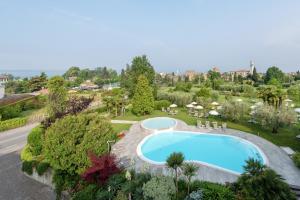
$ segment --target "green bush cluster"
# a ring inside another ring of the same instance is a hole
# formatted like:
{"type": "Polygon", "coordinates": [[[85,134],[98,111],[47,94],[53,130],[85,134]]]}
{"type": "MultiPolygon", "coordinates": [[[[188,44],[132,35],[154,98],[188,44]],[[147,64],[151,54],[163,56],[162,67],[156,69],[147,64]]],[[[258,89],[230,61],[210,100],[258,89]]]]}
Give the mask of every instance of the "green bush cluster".
{"type": "Polygon", "coordinates": [[[27,138],[27,141],[31,152],[33,156],[36,156],[41,154],[42,150],[44,134],[44,130],[42,126],[38,126],[34,128],[33,128],[29,134],[27,138]]]}
{"type": "Polygon", "coordinates": [[[162,108],[166,108],[170,106],[171,104],[171,102],[167,100],[159,100],[154,102],[154,106],[156,110],[161,110],[162,108]]]}
{"type": "Polygon", "coordinates": [[[33,171],[33,167],[35,166],[36,162],[32,160],[30,161],[23,161],[22,166],[22,171],[27,173],[28,175],[32,175],[33,171]]]}
{"type": "Polygon", "coordinates": [[[292,157],[295,164],[299,169],[300,167],[300,152],[298,152],[294,154],[293,157],[292,157]]]}
{"type": "Polygon", "coordinates": [[[109,121],[95,113],[90,114],[81,114],[74,116],[67,116],[57,121],[46,130],[43,148],[43,154],[47,160],[54,169],[64,170],[71,174],[77,173],[80,174],[90,165],[90,161],[87,155],[89,150],[97,155],[101,155],[107,152],[107,141],[116,140],[116,135],[109,121]]]}
{"type": "Polygon", "coordinates": [[[194,191],[201,190],[203,194],[204,199],[210,200],[223,199],[229,200],[233,200],[235,199],[235,195],[233,191],[230,188],[223,185],[209,182],[203,181],[197,181],[197,180],[193,182],[191,187],[193,192],[194,191]]]}
{"type": "Polygon", "coordinates": [[[180,82],[176,83],[176,85],[174,91],[177,91],[190,92],[190,91],[192,87],[192,83],[188,82],[190,83],[181,82],[180,82]]]}
{"type": "Polygon", "coordinates": [[[26,146],[22,149],[21,154],[20,156],[22,161],[31,161],[33,160],[33,156],[31,150],[30,151],[30,147],[27,143],[26,146]]]}
{"type": "Polygon", "coordinates": [[[194,97],[193,93],[189,93],[178,91],[174,92],[162,91],[158,91],[157,98],[159,100],[167,100],[178,105],[179,106],[185,106],[193,101],[193,97],[194,97]]]}
{"type": "Polygon", "coordinates": [[[47,171],[50,166],[49,163],[45,162],[39,162],[36,166],[36,170],[39,176],[40,175],[41,176],[42,175],[47,171]]]}
{"type": "Polygon", "coordinates": [[[6,120],[4,121],[0,121],[0,132],[3,131],[11,129],[16,128],[23,126],[27,123],[27,118],[14,118],[12,119],[6,120]]]}

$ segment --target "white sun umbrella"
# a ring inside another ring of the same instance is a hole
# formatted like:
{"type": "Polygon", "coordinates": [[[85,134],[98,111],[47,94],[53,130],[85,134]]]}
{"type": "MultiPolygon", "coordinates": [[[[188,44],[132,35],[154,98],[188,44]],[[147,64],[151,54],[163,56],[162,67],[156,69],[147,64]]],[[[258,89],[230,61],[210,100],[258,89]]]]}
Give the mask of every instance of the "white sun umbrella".
{"type": "Polygon", "coordinates": [[[173,108],[177,107],[177,105],[176,104],[172,104],[168,107],[173,108]]]}
{"type": "Polygon", "coordinates": [[[186,105],[187,108],[191,108],[195,107],[191,104],[186,105]]]}
{"type": "Polygon", "coordinates": [[[199,105],[194,108],[200,110],[204,108],[200,105],[199,105]]]}
{"type": "Polygon", "coordinates": [[[258,102],[254,104],[257,106],[263,105],[263,102],[258,102]]]}
{"type": "Polygon", "coordinates": [[[253,105],[249,108],[254,109],[258,106],[254,105],[253,105]]]}
{"type": "Polygon", "coordinates": [[[215,116],[219,115],[219,113],[215,110],[211,110],[210,112],[209,110],[209,114],[215,116]]]}
{"type": "Polygon", "coordinates": [[[197,105],[197,102],[193,102],[190,104],[194,105],[197,105]]]}
{"type": "Polygon", "coordinates": [[[216,102],[212,102],[211,105],[216,106],[218,106],[220,104],[216,102]]]}
{"type": "Polygon", "coordinates": [[[244,101],[243,100],[239,98],[240,99],[235,100],[239,102],[240,102],[244,101]]]}
{"type": "Polygon", "coordinates": [[[290,99],[285,99],[284,102],[292,102],[292,100],[290,99]]]}
{"type": "Polygon", "coordinates": [[[295,112],[300,113],[300,108],[295,108],[295,110],[294,108],[295,112]]]}

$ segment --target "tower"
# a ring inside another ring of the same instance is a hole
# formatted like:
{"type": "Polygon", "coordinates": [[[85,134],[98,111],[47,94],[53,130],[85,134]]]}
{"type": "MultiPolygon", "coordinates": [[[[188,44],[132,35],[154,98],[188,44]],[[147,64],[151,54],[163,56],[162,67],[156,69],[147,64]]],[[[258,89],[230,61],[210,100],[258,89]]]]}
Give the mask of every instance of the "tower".
{"type": "Polygon", "coordinates": [[[2,99],[4,97],[5,93],[5,88],[4,84],[0,83],[0,99],[2,99]]]}
{"type": "Polygon", "coordinates": [[[250,75],[253,75],[253,70],[254,72],[255,65],[253,61],[250,61],[250,75]]]}

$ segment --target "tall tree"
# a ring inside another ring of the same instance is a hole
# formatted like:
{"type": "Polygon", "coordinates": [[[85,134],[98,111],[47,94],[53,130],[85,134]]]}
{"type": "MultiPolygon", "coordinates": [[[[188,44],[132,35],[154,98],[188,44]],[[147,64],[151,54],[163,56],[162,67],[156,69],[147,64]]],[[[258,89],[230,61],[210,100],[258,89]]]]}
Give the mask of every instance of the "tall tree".
{"type": "Polygon", "coordinates": [[[266,74],[264,78],[264,82],[267,84],[273,79],[277,79],[277,81],[280,81],[278,82],[283,83],[284,78],[284,74],[278,67],[274,66],[269,68],[268,67],[266,74]]]}
{"type": "Polygon", "coordinates": [[[69,68],[63,75],[64,78],[75,77],[77,77],[79,75],[80,69],[81,68],[73,66],[69,68]]]}
{"type": "Polygon", "coordinates": [[[66,108],[67,100],[67,93],[66,89],[64,85],[64,80],[63,78],[59,76],[55,76],[50,79],[47,84],[49,92],[48,99],[48,113],[50,117],[51,118],[55,118],[64,113],[66,108]]]}
{"type": "Polygon", "coordinates": [[[153,90],[149,84],[148,80],[147,80],[146,76],[142,75],[140,75],[136,86],[133,98],[133,112],[140,115],[150,114],[154,109],[154,101],[153,90]]]}
{"type": "MultiPolygon", "coordinates": [[[[130,67],[129,65],[126,71],[127,78],[126,83],[124,79],[121,83],[121,85],[125,85],[125,87],[129,90],[130,96],[133,96],[135,90],[136,84],[137,86],[138,79],[140,75],[144,75],[148,79],[149,85],[153,87],[154,89],[155,79],[155,73],[154,69],[145,55],[141,56],[134,57],[131,64],[130,67]]],[[[153,89],[153,93],[155,92],[153,89]]]]}
{"type": "Polygon", "coordinates": [[[259,76],[257,72],[256,67],[254,67],[252,77],[251,75],[251,79],[255,82],[258,82],[259,78],[259,76]]]}

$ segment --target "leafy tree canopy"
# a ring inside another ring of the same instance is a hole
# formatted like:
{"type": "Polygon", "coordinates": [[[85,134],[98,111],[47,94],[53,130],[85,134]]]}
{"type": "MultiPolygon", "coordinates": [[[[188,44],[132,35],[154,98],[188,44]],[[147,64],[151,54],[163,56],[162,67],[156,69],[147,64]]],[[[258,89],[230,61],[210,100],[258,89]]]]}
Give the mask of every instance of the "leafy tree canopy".
{"type": "Polygon", "coordinates": [[[276,79],[278,82],[283,83],[284,78],[284,74],[278,67],[274,66],[269,68],[268,67],[264,80],[264,81],[267,85],[272,79],[276,79]]]}

